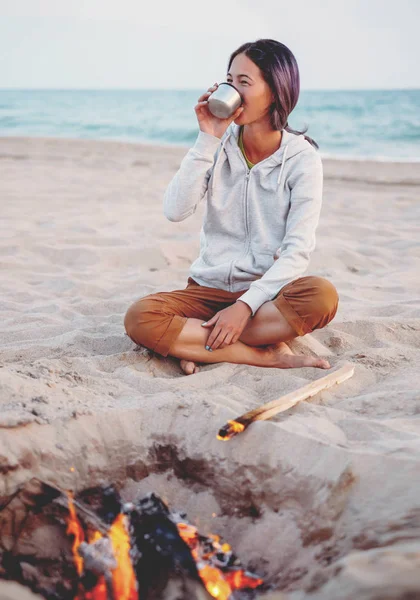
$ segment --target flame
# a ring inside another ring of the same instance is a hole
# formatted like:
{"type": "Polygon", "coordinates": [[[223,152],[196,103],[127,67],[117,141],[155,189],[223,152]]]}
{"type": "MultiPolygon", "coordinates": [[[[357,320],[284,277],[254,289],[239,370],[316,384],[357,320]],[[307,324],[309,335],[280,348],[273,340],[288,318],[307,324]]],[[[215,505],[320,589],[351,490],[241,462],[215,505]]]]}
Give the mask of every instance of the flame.
{"type": "MultiPolygon", "coordinates": [[[[199,574],[207,590],[212,597],[218,600],[229,600],[233,591],[244,588],[254,588],[262,584],[263,580],[246,572],[242,569],[236,568],[221,569],[215,566],[216,555],[231,553],[230,544],[222,543],[218,535],[207,535],[207,543],[202,544],[202,537],[195,526],[179,522],[177,526],[180,536],[187,544],[196,563],[199,574]]],[[[117,567],[111,571],[113,597],[117,600],[138,600],[137,583],[130,557],[130,541],[126,523],[126,516],[121,513],[115,519],[107,534],[111,542],[117,567]]],[[[67,533],[74,536],[72,550],[77,571],[79,576],[83,574],[83,560],[78,552],[79,544],[85,540],[85,534],[77,517],[72,495],[69,491],[68,496],[69,515],[67,529],[67,533]]],[[[104,576],[100,576],[94,588],[89,591],[82,590],[80,585],[78,595],[74,600],[108,600],[107,589],[104,576]]],[[[104,536],[98,531],[93,531],[88,534],[89,543],[93,543],[104,536]]]]}
{"type": "MultiPolygon", "coordinates": [[[[112,577],[112,585],[114,597],[119,600],[138,600],[137,583],[129,554],[130,546],[129,537],[126,526],[126,516],[120,513],[115,519],[109,530],[108,535],[111,542],[115,558],[117,562],[117,567],[111,571],[112,577]]],[[[67,533],[75,535],[72,547],[73,556],[79,577],[83,571],[83,559],[78,553],[78,548],[85,536],[76,514],[72,494],[68,492],[69,517],[68,522],[67,533]]],[[[108,600],[105,578],[101,576],[98,581],[93,590],[83,592],[79,594],[75,600],[108,600]]],[[[103,536],[99,531],[95,531],[89,535],[89,543],[93,543],[103,536]]]]}
{"type": "Polygon", "coordinates": [[[193,557],[196,562],[199,574],[209,594],[218,600],[228,600],[234,590],[244,588],[255,588],[263,583],[262,579],[247,574],[241,569],[223,571],[212,565],[204,562],[211,560],[212,557],[218,553],[227,553],[231,551],[230,545],[226,543],[220,544],[220,537],[212,534],[208,536],[212,541],[213,549],[206,553],[204,553],[199,543],[199,536],[196,527],[185,523],[177,523],[177,527],[180,535],[189,547],[193,557]]]}
{"type": "Polygon", "coordinates": [[[232,589],[228,582],[224,578],[222,572],[217,568],[206,565],[199,570],[200,577],[203,581],[208,592],[215,598],[219,600],[228,600],[231,594],[232,589]]]}
{"type": "Polygon", "coordinates": [[[108,596],[107,591],[105,580],[102,575],[98,580],[98,582],[93,590],[84,592],[84,595],[78,597],[74,600],[108,600],[108,596]]]}
{"type": "Polygon", "coordinates": [[[245,430],[245,425],[237,421],[233,420],[229,420],[225,426],[221,429],[217,435],[218,440],[226,441],[245,430]]]}
{"type": "Polygon", "coordinates": [[[79,577],[82,573],[83,569],[83,560],[78,553],[77,550],[81,542],[84,541],[84,533],[82,528],[77,518],[75,509],[73,501],[73,495],[68,491],[68,506],[70,515],[68,521],[68,525],[65,533],[74,535],[74,540],[72,546],[72,550],[75,564],[79,577]]]}
{"type": "Polygon", "coordinates": [[[241,433],[243,430],[244,432],[245,427],[243,424],[233,420],[228,422],[231,427],[232,431],[235,433],[241,433]]]}
{"type": "Polygon", "coordinates": [[[226,579],[233,590],[245,588],[255,588],[262,584],[263,580],[255,576],[248,574],[240,568],[236,570],[223,573],[226,579]]]}
{"type": "Polygon", "coordinates": [[[122,514],[118,514],[110,529],[109,533],[118,567],[112,572],[113,576],[113,581],[114,597],[120,600],[138,600],[136,577],[132,565],[129,553],[130,547],[130,541],[126,526],[126,517],[122,514]]]}

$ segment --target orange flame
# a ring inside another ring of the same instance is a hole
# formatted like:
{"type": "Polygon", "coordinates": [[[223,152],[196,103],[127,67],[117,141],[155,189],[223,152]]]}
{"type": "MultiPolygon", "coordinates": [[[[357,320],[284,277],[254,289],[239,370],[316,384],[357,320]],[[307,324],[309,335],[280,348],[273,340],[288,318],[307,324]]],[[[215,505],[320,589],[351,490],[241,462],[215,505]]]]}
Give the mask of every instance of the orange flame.
{"type": "Polygon", "coordinates": [[[200,576],[203,581],[208,592],[215,598],[219,600],[228,600],[231,594],[232,590],[229,584],[224,578],[222,572],[218,569],[209,565],[205,565],[203,568],[199,569],[200,576]]]}
{"type": "MultiPolygon", "coordinates": [[[[196,563],[199,574],[209,594],[218,600],[228,600],[234,590],[245,588],[254,588],[262,584],[263,580],[247,574],[243,569],[228,570],[224,571],[212,565],[210,561],[216,553],[228,553],[231,549],[228,543],[220,543],[220,537],[216,535],[207,536],[212,540],[212,544],[200,545],[197,527],[184,523],[176,523],[180,535],[187,544],[196,563]]],[[[126,515],[118,514],[109,530],[108,535],[111,542],[117,567],[111,571],[112,579],[113,596],[118,600],[138,600],[137,582],[130,558],[130,541],[126,526],[126,515]]],[[[80,576],[83,572],[83,559],[78,553],[79,544],[85,540],[84,532],[77,517],[72,495],[69,491],[68,496],[69,513],[67,533],[74,535],[72,550],[77,571],[80,576]]],[[[93,589],[89,591],[80,590],[75,600],[107,600],[107,590],[104,576],[100,576],[97,583],[93,589]]],[[[98,530],[88,535],[90,544],[103,537],[98,530]]]]}
{"type": "Polygon", "coordinates": [[[240,433],[245,430],[245,425],[235,420],[229,420],[227,424],[222,428],[216,436],[218,440],[227,441],[235,435],[240,433]]]}
{"type": "Polygon", "coordinates": [[[112,573],[113,577],[113,581],[114,597],[120,600],[138,600],[136,576],[133,569],[129,553],[130,547],[130,542],[128,533],[126,527],[126,518],[124,514],[119,514],[114,521],[109,532],[109,537],[112,543],[114,553],[118,566],[112,573]]]}
{"type": "Polygon", "coordinates": [[[224,543],[220,545],[220,537],[216,535],[209,536],[213,541],[213,550],[205,554],[201,554],[199,544],[198,531],[194,526],[183,523],[177,523],[179,534],[189,547],[192,555],[196,562],[199,574],[209,594],[218,600],[228,600],[234,590],[244,588],[254,588],[262,584],[263,580],[256,577],[250,577],[241,569],[236,569],[233,571],[223,571],[209,564],[205,564],[204,560],[209,560],[213,555],[219,552],[227,553],[231,550],[229,544],[224,543]]]}
{"type": "Polygon", "coordinates": [[[239,570],[229,571],[223,574],[233,590],[244,588],[255,588],[262,584],[263,580],[257,577],[248,575],[241,569],[237,569],[239,570]]]}
{"type": "Polygon", "coordinates": [[[82,528],[77,518],[75,509],[73,501],[73,495],[68,491],[68,506],[70,515],[68,521],[68,525],[65,533],[74,535],[74,540],[72,546],[72,550],[77,571],[79,576],[82,574],[83,568],[83,560],[79,554],[78,554],[77,550],[81,542],[84,541],[84,533],[82,528]]]}
{"type": "MultiPolygon", "coordinates": [[[[129,536],[126,528],[125,515],[119,514],[115,519],[109,530],[108,535],[111,542],[115,558],[117,563],[117,567],[111,571],[112,577],[112,584],[114,597],[119,600],[138,600],[137,583],[129,554],[130,546],[129,536]]],[[[78,548],[81,542],[84,541],[84,533],[77,517],[71,493],[68,493],[69,499],[69,515],[67,533],[75,535],[72,550],[77,571],[80,577],[83,571],[83,559],[78,553],[78,548]]],[[[83,592],[79,594],[75,600],[107,600],[107,593],[105,579],[101,576],[93,590],[83,592]]],[[[91,544],[103,536],[99,531],[95,531],[88,537],[91,544]]]]}

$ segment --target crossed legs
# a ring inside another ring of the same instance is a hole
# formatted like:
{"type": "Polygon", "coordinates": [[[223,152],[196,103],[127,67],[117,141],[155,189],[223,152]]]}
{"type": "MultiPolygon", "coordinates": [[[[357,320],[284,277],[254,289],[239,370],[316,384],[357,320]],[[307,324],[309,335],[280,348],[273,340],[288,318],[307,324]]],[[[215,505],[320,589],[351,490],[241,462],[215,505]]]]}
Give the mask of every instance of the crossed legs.
{"type": "Polygon", "coordinates": [[[213,288],[207,288],[191,284],[184,290],[151,294],[134,303],[127,311],[124,321],[126,332],[132,340],[156,351],[164,356],[170,355],[179,358],[184,372],[190,374],[197,371],[196,362],[208,363],[227,362],[277,368],[293,368],[307,366],[322,368],[330,368],[328,361],[315,357],[295,356],[285,342],[315,329],[324,327],[335,315],[338,305],[338,294],[332,283],[323,277],[307,276],[298,279],[285,286],[274,300],[265,302],[248,322],[238,341],[223,348],[218,348],[210,352],[205,348],[212,329],[202,327],[201,323],[223,307],[235,301],[240,295],[213,288]]]}
{"type": "Polygon", "coordinates": [[[172,344],[169,353],[173,356],[181,359],[181,367],[186,374],[196,373],[198,369],[196,362],[211,363],[228,362],[258,366],[283,368],[314,367],[327,369],[331,367],[328,361],[317,357],[301,356],[294,355],[285,343],[298,335],[272,302],[265,302],[248,323],[237,342],[223,348],[214,350],[210,352],[205,349],[206,343],[211,331],[200,326],[203,320],[189,318],[178,336],[172,344]]]}

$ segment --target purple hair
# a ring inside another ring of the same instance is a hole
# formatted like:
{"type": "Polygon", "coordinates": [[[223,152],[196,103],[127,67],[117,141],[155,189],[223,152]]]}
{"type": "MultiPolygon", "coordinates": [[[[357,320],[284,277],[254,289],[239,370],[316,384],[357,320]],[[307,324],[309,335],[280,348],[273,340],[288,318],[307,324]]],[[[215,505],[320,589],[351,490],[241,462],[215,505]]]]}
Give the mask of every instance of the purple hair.
{"type": "MultiPolygon", "coordinates": [[[[284,129],[294,134],[305,134],[309,127],[302,131],[293,130],[288,124],[288,118],[298,101],[300,90],[300,78],[298,66],[295,57],[288,47],[282,43],[272,39],[258,39],[257,41],[245,43],[232,53],[229,59],[227,73],[235,57],[239,54],[244,54],[255,63],[262,73],[263,78],[270,87],[275,98],[270,108],[270,120],[273,130],[280,130],[284,129]]],[[[306,140],[318,149],[318,144],[308,136],[304,135],[306,140]]]]}

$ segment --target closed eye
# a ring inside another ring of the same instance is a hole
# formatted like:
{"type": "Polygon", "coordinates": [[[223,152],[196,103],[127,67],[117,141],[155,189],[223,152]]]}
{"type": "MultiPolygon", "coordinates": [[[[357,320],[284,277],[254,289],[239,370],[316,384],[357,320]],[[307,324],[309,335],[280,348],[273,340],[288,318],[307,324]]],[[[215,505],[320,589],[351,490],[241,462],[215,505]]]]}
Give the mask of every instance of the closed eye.
{"type": "MultiPolygon", "coordinates": [[[[245,82],[248,86],[248,82],[244,81],[240,82],[243,84],[245,84],[245,82]]],[[[232,81],[231,80],[227,80],[227,83],[232,83],[232,81]]]]}

